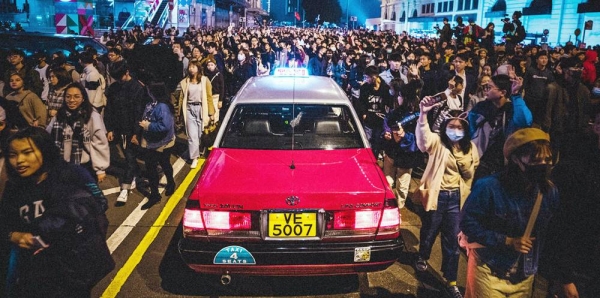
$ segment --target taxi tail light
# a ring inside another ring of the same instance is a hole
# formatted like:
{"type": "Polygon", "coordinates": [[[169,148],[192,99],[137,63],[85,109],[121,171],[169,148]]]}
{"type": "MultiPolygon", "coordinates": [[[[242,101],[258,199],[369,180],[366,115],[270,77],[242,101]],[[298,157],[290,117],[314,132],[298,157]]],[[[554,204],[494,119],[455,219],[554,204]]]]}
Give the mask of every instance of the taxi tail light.
{"type": "Polygon", "coordinates": [[[332,218],[328,223],[326,235],[333,236],[343,236],[358,235],[375,234],[377,231],[376,240],[393,239],[399,237],[400,233],[400,215],[395,198],[386,200],[386,201],[383,209],[375,210],[352,210],[334,211],[332,218]]]}
{"type": "Polygon", "coordinates": [[[381,211],[379,210],[350,210],[346,211],[338,211],[334,213],[333,226],[333,230],[348,230],[369,229],[373,229],[377,227],[380,219],[381,211]]]}
{"type": "Polygon", "coordinates": [[[184,212],[183,223],[183,227],[184,235],[189,236],[204,236],[208,235],[207,230],[223,230],[227,231],[236,230],[250,230],[252,225],[251,213],[243,212],[215,211],[204,211],[197,209],[190,209],[186,208],[184,212]]]}
{"type": "Polygon", "coordinates": [[[399,210],[397,206],[397,202],[395,198],[391,198],[386,200],[385,206],[383,212],[381,223],[379,227],[378,233],[375,240],[393,239],[400,236],[400,230],[401,216],[399,210]]]}
{"type": "Polygon", "coordinates": [[[202,215],[207,229],[226,230],[250,230],[252,223],[251,217],[251,213],[245,212],[214,211],[202,211],[202,215]]]}
{"type": "Polygon", "coordinates": [[[207,234],[201,212],[199,209],[190,209],[186,208],[184,212],[183,219],[183,231],[184,237],[193,236],[206,236],[207,234]]]}

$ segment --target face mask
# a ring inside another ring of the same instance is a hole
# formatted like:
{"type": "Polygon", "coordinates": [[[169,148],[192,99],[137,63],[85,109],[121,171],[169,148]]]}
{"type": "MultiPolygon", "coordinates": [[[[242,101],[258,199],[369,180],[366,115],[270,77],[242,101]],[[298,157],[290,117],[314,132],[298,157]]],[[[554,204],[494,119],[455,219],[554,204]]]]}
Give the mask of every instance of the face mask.
{"type": "Polygon", "coordinates": [[[451,141],[456,142],[460,140],[464,137],[464,132],[463,130],[455,129],[447,129],[446,132],[446,134],[451,141]]]}
{"type": "Polygon", "coordinates": [[[592,90],[592,94],[596,96],[600,96],[600,87],[594,87],[592,90]]]}
{"type": "Polygon", "coordinates": [[[245,56],[244,54],[239,54],[237,57],[239,61],[244,61],[246,57],[245,56]]]}
{"type": "Polygon", "coordinates": [[[393,52],[392,51],[391,49],[387,49],[386,51],[388,54],[393,52]]]}
{"type": "Polygon", "coordinates": [[[524,165],[525,169],[524,174],[527,180],[535,184],[544,184],[546,183],[550,173],[550,165],[546,164],[540,164],[538,165],[524,165]]]}

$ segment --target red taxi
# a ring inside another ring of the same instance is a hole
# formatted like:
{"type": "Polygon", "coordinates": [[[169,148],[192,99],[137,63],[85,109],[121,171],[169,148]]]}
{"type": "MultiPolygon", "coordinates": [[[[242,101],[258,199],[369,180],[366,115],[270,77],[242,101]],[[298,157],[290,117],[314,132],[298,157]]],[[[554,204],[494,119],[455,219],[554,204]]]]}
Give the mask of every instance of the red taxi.
{"type": "Polygon", "coordinates": [[[195,271],[210,274],[276,275],[332,275],[384,270],[395,262],[402,247],[400,235],[400,216],[395,198],[376,162],[356,114],[343,91],[329,78],[308,76],[298,77],[267,76],[252,78],[240,89],[225,117],[210,154],[204,165],[199,178],[187,201],[183,219],[183,236],[178,245],[179,252],[186,264],[195,271]]]}

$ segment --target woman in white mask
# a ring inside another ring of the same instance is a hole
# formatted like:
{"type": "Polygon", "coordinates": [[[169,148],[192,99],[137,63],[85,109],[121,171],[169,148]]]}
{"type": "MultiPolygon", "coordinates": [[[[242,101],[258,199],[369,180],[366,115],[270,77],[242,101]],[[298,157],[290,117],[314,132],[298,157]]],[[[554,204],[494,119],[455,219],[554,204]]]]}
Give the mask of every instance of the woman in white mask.
{"type": "Polygon", "coordinates": [[[448,291],[452,297],[462,297],[460,291],[456,285],[459,255],[459,246],[457,238],[459,231],[459,213],[462,206],[469,193],[475,170],[479,163],[479,155],[476,147],[471,140],[466,114],[459,110],[453,110],[449,112],[449,116],[440,127],[440,134],[432,133],[427,120],[428,112],[441,103],[436,103],[435,98],[427,96],[420,103],[420,114],[416,130],[416,140],[418,149],[429,154],[428,162],[415,195],[419,196],[425,210],[422,220],[418,258],[415,262],[415,268],[419,271],[425,271],[428,266],[428,260],[438,232],[441,231],[442,258],[441,270],[447,283],[448,291]]]}
{"type": "Polygon", "coordinates": [[[257,67],[256,62],[252,58],[249,51],[245,49],[240,49],[237,55],[237,64],[234,68],[233,73],[233,79],[234,89],[235,93],[230,95],[234,95],[249,78],[257,75],[257,67]]]}

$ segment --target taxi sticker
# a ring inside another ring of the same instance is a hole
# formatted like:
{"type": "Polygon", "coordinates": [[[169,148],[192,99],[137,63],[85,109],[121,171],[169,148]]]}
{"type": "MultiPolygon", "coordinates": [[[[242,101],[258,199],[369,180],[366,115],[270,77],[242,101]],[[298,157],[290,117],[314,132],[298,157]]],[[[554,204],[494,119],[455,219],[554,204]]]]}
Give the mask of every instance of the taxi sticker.
{"type": "Polygon", "coordinates": [[[244,265],[255,265],[256,261],[250,252],[246,249],[240,246],[228,246],[221,249],[215,256],[213,262],[215,264],[224,264],[231,265],[235,264],[244,265]]]}
{"type": "Polygon", "coordinates": [[[354,262],[366,262],[370,261],[371,253],[371,247],[357,247],[355,248],[354,257],[354,262]]]}

